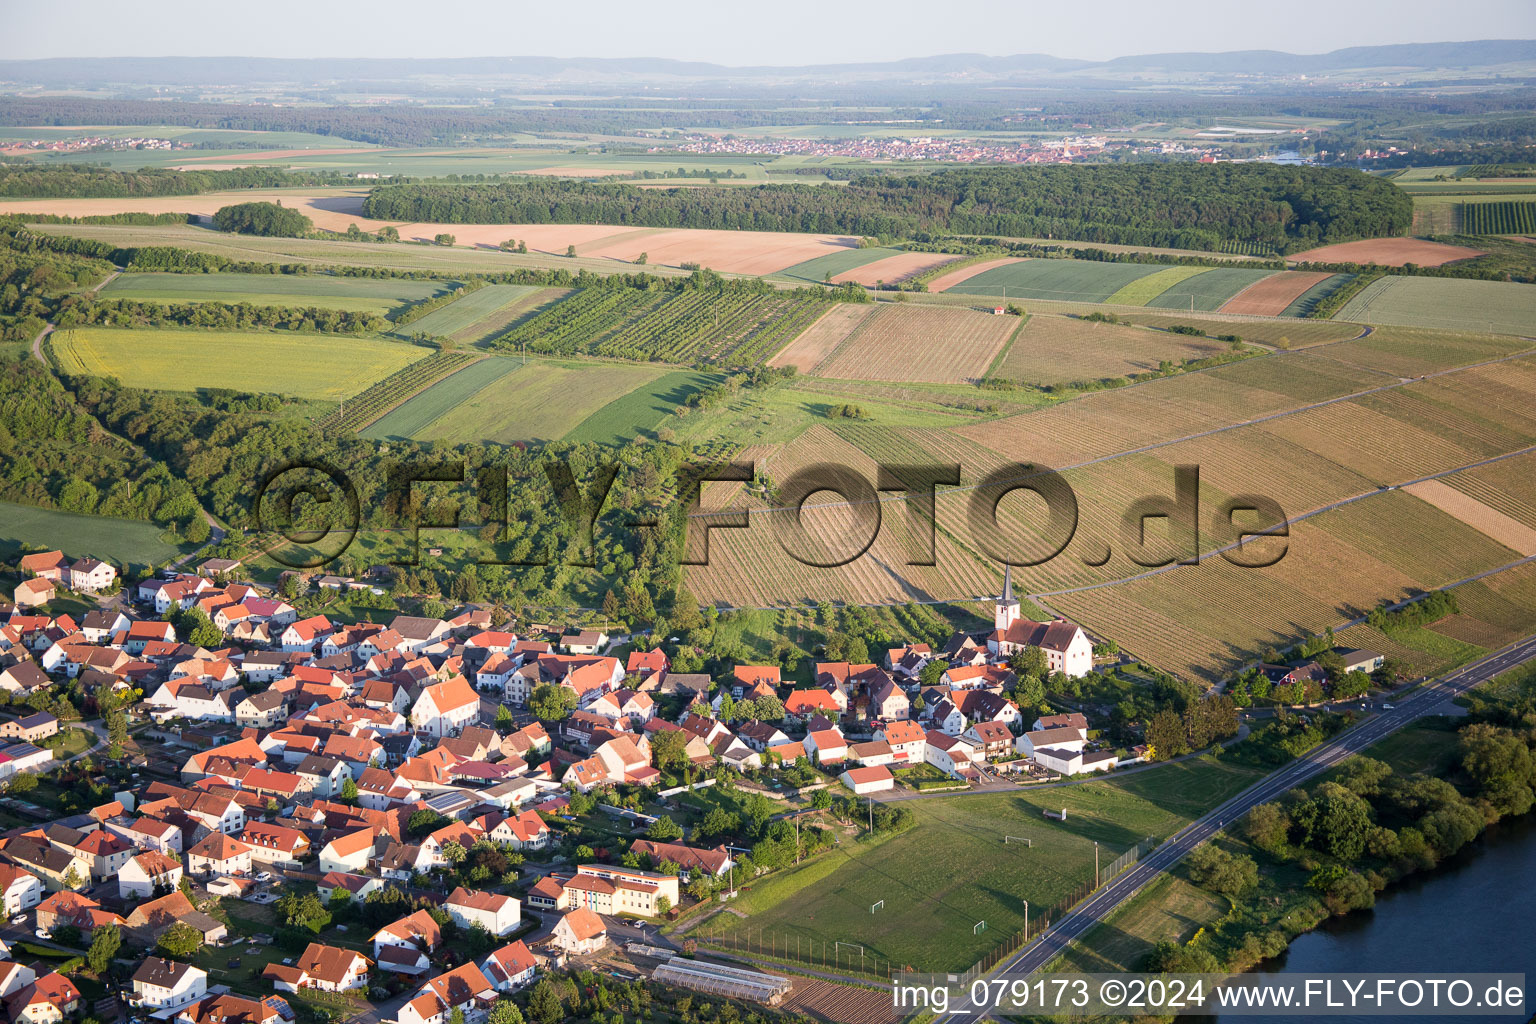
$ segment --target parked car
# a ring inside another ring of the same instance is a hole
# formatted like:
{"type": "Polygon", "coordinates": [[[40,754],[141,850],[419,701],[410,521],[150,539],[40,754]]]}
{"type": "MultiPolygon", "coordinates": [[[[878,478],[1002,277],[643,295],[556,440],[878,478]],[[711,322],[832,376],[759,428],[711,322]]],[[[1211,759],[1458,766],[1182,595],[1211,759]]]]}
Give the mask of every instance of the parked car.
{"type": "Polygon", "coordinates": [[[47,939],[51,939],[51,933],[45,929],[39,928],[35,930],[35,934],[38,938],[47,939]]]}
{"type": "Polygon", "coordinates": [[[270,872],[262,871],[254,876],[255,880],[263,883],[272,881],[273,876],[270,872]]]}

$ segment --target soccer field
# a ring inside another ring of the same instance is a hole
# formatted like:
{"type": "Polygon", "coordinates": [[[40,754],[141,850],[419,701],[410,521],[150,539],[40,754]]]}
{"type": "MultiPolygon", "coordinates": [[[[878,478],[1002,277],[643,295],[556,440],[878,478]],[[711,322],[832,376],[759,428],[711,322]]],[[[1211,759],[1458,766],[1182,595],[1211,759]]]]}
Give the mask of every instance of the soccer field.
{"type": "Polygon", "coordinates": [[[845,837],[835,849],[797,869],[747,888],[733,905],[749,917],[719,914],[692,933],[725,941],[777,942],[778,948],[803,951],[838,942],[861,945],[869,954],[921,970],[964,970],[1023,926],[1026,899],[1034,922],[1093,877],[1095,841],[1104,866],[1147,837],[1163,838],[1259,777],[1257,771],[1197,759],[1115,779],[1038,790],[911,801],[917,825],[906,833],[865,843],[845,837]],[[1067,821],[1044,818],[1042,811],[1067,809],[1067,821]],[[1004,842],[1007,836],[1032,842],[1004,842]]]}

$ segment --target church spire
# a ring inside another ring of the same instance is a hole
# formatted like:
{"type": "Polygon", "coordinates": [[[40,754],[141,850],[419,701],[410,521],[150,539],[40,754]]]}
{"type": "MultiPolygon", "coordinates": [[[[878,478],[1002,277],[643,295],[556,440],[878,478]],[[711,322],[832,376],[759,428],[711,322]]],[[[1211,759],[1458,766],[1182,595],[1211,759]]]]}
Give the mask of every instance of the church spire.
{"type": "Polygon", "coordinates": [[[1011,577],[1011,565],[1005,565],[1005,573],[1002,592],[999,600],[1002,603],[1012,603],[1014,600],[1011,577]]]}

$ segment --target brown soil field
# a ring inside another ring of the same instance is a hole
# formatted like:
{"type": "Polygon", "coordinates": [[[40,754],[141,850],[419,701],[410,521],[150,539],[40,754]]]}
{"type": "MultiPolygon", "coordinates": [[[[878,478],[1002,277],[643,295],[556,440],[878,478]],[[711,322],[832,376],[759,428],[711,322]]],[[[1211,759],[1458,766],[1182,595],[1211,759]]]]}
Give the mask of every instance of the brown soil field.
{"type": "Polygon", "coordinates": [[[643,238],[630,238],[590,248],[585,254],[631,261],[642,252],[647,253],[648,262],[673,265],[692,262],[719,272],[758,275],[772,273],[798,263],[856,245],[857,239],[846,236],[783,232],[767,232],[702,229],[665,230],[643,238]]]}
{"type": "MultiPolygon", "coordinates": [[[[892,1000],[888,993],[866,988],[839,984],[822,979],[794,976],[792,989],[781,1005],[781,1009],[792,1011],[835,1024],[895,1024],[901,1018],[891,1004],[892,1000]]],[[[772,965],[764,965],[765,969],[772,971],[772,965]]]]}
{"type": "Polygon", "coordinates": [[[1072,381],[1123,376],[1157,370],[1162,360],[1179,361],[1201,358],[1227,350],[1225,342],[1144,328],[1085,321],[1076,318],[1034,314],[1014,340],[993,376],[1039,384],[1058,384],[1072,381]]]}
{"type": "Polygon", "coordinates": [[[771,366],[793,366],[802,374],[809,373],[833,352],[841,341],[859,324],[874,312],[874,307],[856,304],[840,303],[835,305],[767,363],[771,366]]]}
{"type": "Polygon", "coordinates": [[[980,380],[999,351],[1021,324],[1017,318],[948,307],[915,306],[908,304],[881,304],[873,315],[859,323],[816,370],[816,375],[841,379],[925,382],[960,382],[980,380]]]}
{"type": "Polygon", "coordinates": [[[1326,272],[1291,271],[1274,275],[1256,282],[1241,291],[1221,306],[1220,312],[1255,315],[1278,316],[1293,302],[1313,286],[1332,275],[1326,272]]]}
{"type": "Polygon", "coordinates": [[[1387,266],[1402,266],[1410,262],[1422,266],[1438,266],[1459,260],[1485,255],[1483,251],[1466,247],[1449,245],[1415,238],[1378,238],[1331,245],[1291,255],[1289,261],[1299,263],[1315,262],[1334,263],[1374,263],[1387,266]]]}
{"type": "Polygon", "coordinates": [[[961,268],[943,275],[928,283],[928,292],[933,293],[940,293],[986,271],[1022,260],[1022,258],[1005,257],[994,260],[985,261],[961,268]]]}
{"type": "Polygon", "coordinates": [[[457,246],[494,248],[507,239],[525,240],[531,250],[563,255],[571,244],[579,247],[584,255],[631,261],[644,251],[650,263],[677,265],[690,261],[721,272],[755,275],[766,274],[857,243],[853,237],[799,233],[688,229],[637,229],[616,225],[548,224],[544,225],[500,224],[490,225],[392,222],[369,219],[361,214],[365,190],[334,190],[312,193],[254,190],[193,196],[107,199],[52,199],[0,201],[0,214],[43,213],[75,217],[131,212],[196,214],[207,218],[223,206],[254,201],[277,201],[310,217],[317,228],[343,232],[352,224],[369,233],[394,225],[403,240],[430,241],[441,232],[455,236],[457,246]]]}
{"type": "Polygon", "coordinates": [[[957,257],[951,254],[915,252],[910,252],[888,257],[832,277],[832,284],[851,282],[870,287],[882,282],[890,284],[900,282],[929,269],[954,261],[957,257]]]}
{"type": "Polygon", "coordinates": [[[1405,490],[1451,515],[1489,537],[1525,556],[1536,555],[1536,531],[1499,511],[1438,480],[1429,480],[1407,486],[1405,490]]]}

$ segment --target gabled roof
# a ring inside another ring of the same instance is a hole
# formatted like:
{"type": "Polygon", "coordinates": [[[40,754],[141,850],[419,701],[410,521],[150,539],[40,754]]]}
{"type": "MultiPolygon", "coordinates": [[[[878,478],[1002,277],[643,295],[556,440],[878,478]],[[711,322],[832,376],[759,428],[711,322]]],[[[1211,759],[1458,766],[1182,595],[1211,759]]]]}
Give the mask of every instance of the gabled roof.
{"type": "Polygon", "coordinates": [[[598,915],[586,907],[579,907],[564,915],[559,922],[566,926],[577,941],[586,941],[606,934],[606,926],[598,915]]]}
{"type": "Polygon", "coordinates": [[[484,965],[492,981],[508,981],[536,967],[536,960],[523,941],[518,940],[495,950],[487,956],[484,965]]]}

